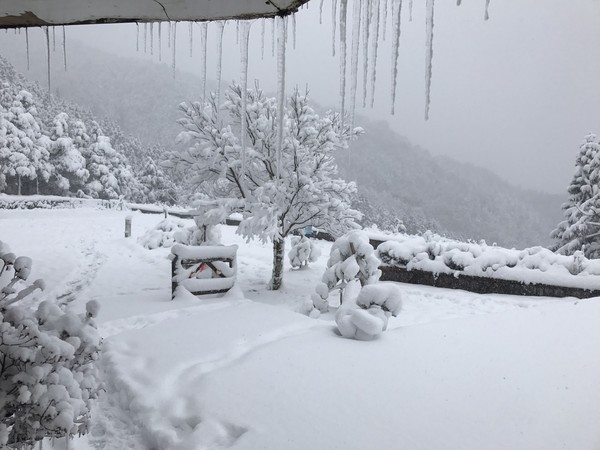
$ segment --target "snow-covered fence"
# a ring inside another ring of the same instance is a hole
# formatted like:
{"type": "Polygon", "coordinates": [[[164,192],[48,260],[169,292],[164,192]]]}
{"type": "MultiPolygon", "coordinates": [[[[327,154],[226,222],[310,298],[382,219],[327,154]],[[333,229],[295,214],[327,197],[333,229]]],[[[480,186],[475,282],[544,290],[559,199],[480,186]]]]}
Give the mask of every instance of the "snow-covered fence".
{"type": "Polygon", "coordinates": [[[377,249],[378,255],[382,262],[382,280],[394,281],[465,290],[480,293],[495,293],[515,295],[588,298],[600,295],[600,260],[589,260],[579,254],[571,256],[558,255],[543,247],[535,247],[522,250],[508,249],[496,246],[489,246],[485,243],[463,242],[443,238],[433,234],[426,234],[422,236],[396,235],[393,240],[382,242],[377,249]]]}
{"type": "Polygon", "coordinates": [[[226,292],[233,287],[236,279],[236,263],[237,245],[225,246],[191,246],[176,244],[171,248],[172,268],[172,294],[174,299],[176,289],[180,286],[195,295],[213,294],[226,292]]]}

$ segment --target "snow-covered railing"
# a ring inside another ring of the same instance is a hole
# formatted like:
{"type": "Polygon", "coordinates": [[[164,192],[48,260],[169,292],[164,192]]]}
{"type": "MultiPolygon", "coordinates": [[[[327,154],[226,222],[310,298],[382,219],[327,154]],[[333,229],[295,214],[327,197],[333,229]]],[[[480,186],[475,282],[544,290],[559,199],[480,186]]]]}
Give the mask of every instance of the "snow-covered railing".
{"type": "Polygon", "coordinates": [[[462,242],[443,238],[437,235],[428,233],[422,236],[416,236],[400,234],[378,245],[378,255],[382,262],[383,279],[468,290],[483,293],[494,292],[521,295],[562,296],[572,296],[584,298],[600,295],[600,260],[589,260],[579,253],[570,256],[560,255],[542,247],[534,247],[522,250],[508,249],[484,243],[462,242]]]}
{"type": "Polygon", "coordinates": [[[176,289],[180,286],[195,295],[213,294],[226,292],[233,287],[236,279],[236,261],[237,245],[225,246],[191,246],[176,244],[171,248],[172,268],[172,294],[174,298],[176,289]]]}

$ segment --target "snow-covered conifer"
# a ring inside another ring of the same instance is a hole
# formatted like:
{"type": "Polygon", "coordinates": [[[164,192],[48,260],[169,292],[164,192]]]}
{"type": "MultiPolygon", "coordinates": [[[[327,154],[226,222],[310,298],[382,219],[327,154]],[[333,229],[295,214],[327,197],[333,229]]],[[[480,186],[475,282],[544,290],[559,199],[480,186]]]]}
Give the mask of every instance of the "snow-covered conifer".
{"type": "Polygon", "coordinates": [[[600,258],[600,144],[595,134],[588,134],[581,146],[576,161],[576,170],[568,190],[569,196],[568,201],[562,205],[565,218],[552,233],[552,237],[557,240],[556,249],[558,253],[570,255],[580,250],[589,258],[600,258]]]}

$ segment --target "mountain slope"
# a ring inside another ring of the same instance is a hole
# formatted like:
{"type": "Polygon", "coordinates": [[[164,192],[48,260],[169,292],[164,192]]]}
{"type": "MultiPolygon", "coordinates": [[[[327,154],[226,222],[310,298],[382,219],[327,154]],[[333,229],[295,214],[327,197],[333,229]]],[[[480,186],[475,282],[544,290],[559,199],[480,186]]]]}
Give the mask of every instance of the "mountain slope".
{"type": "MultiPolygon", "coordinates": [[[[397,215],[403,219],[410,233],[430,228],[454,237],[486,240],[506,246],[548,245],[550,232],[561,219],[562,196],[532,192],[511,186],[488,170],[455,161],[449,158],[435,157],[390,129],[386,122],[372,122],[360,117],[356,121],[367,131],[353,146],[350,154],[339,155],[338,160],[343,177],[357,180],[364,210],[371,214],[388,209],[388,216],[397,215]]],[[[118,122],[125,131],[139,136],[145,143],[172,146],[179,129],[176,120],[180,115],[177,107],[180,102],[197,99],[200,83],[196,76],[179,72],[175,80],[168,65],[121,58],[84,46],[76,42],[69,42],[70,63],[68,72],[56,74],[52,80],[55,88],[62,96],[89,108],[97,115],[105,115],[118,122]]],[[[26,68],[25,54],[4,44],[0,49],[20,69],[26,68]]],[[[25,75],[45,83],[45,67],[38,63],[25,75]]],[[[42,58],[43,53],[32,52],[31,59],[42,58]]]]}

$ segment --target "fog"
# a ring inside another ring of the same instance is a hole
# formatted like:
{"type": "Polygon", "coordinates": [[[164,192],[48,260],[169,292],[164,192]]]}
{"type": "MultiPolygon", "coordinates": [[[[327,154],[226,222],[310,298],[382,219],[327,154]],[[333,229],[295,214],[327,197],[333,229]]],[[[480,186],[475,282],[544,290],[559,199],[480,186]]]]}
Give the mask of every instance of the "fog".
{"type": "MultiPolygon", "coordinates": [[[[363,108],[360,100],[357,114],[387,121],[396,131],[437,155],[445,155],[488,168],[515,185],[553,193],[564,193],[572,174],[578,147],[587,132],[600,130],[597,106],[600,102],[600,46],[600,0],[491,0],[490,20],[483,21],[485,1],[470,0],[457,7],[454,1],[437,1],[435,13],[432,101],[429,121],[424,121],[425,89],[425,2],[414,2],[413,21],[409,21],[408,1],[403,4],[396,114],[391,116],[391,28],[389,11],[386,41],[379,46],[375,108],[363,108]]],[[[287,87],[309,87],[313,99],[323,105],[339,107],[339,48],[332,57],[332,16],[329,1],[323,7],[323,23],[319,24],[319,1],[313,0],[297,14],[296,44],[294,49],[291,22],[287,56],[287,87]]],[[[147,53],[143,52],[143,26],[129,24],[67,27],[67,53],[69,41],[77,40],[111,53],[158,62],[157,42],[153,56],[147,41],[147,53]],[[136,51],[137,38],[141,50],[136,51]]],[[[266,23],[264,60],[261,56],[261,20],[252,23],[249,75],[269,91],[274,91],[276,84],[276,62],[271,53],[271,20],[266,23]]],[[[179,24],[177,39],[176,62],[178,70],[200,74],[200,27],[195,24],[193,53],[190,57],[188,24],[179,24]]],[[[225,31],[223,81],[239,79],[239,47],[236,42],[236,24],[230,21],[225,31]]],[[[209,25],[208,76],[215,78],[215,25],[209,25]]],[[[163,24],[162,60],[170,65],[172,56],[166,42],[166,28],[163,24]]],[[[34,29],[30,34],[31,45],[43,45],[41,33],[34,29]]],[[[349,6],[348,41],[351,35],[351,6],[349,6]]],[[[361,69],[359,71],[359,100],[362,96],[361,69]]]]}

